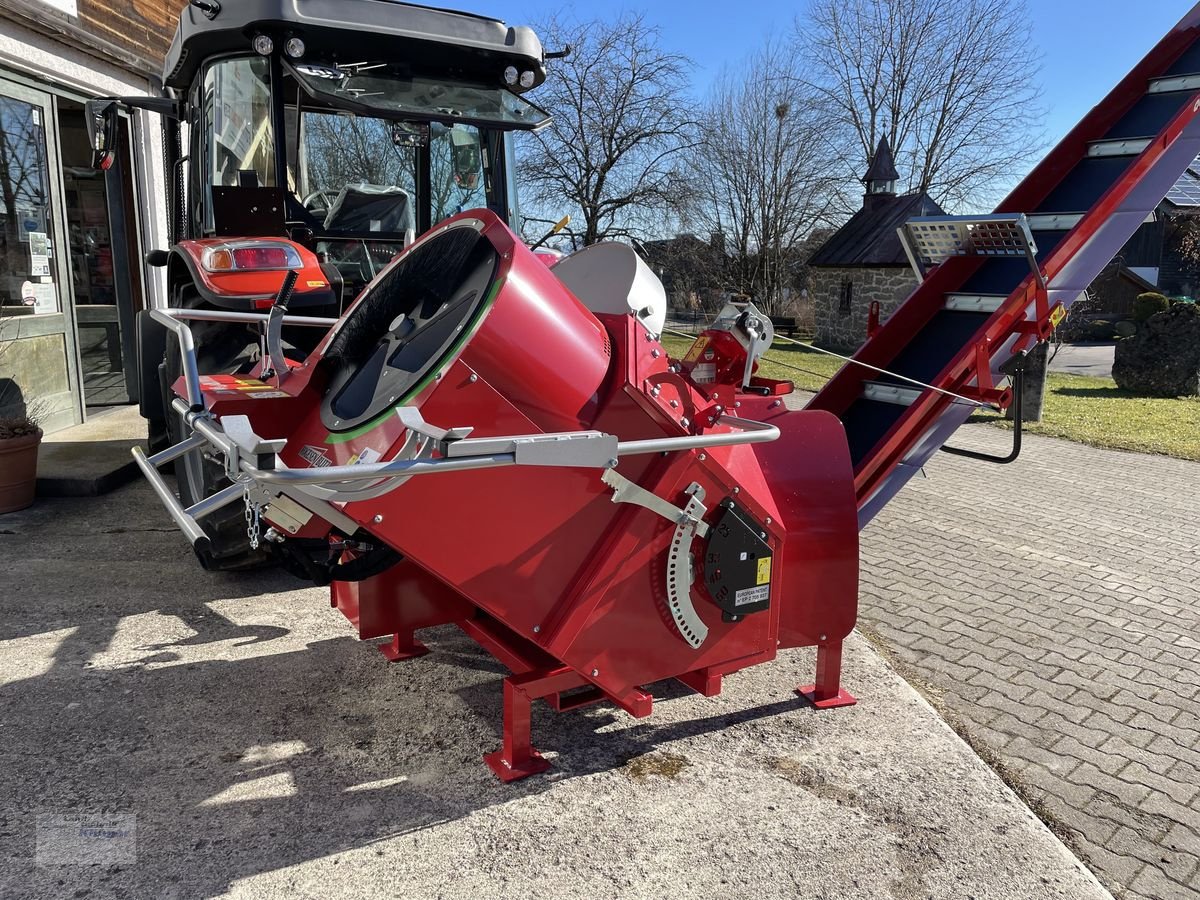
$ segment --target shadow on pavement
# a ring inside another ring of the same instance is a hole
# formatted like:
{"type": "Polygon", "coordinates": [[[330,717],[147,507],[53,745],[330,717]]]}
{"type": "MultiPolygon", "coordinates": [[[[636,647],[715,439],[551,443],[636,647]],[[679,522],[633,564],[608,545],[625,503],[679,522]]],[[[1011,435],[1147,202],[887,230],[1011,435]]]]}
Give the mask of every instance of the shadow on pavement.
{"type": "MultiPolygon", "coordinates": [[[[619,767],[664,741],[718,730],[803,708],[795,697],[726,715],[672,722],[658,718],[632,724],[624,714],[604,707],[558,715],[539,703],[534,712],[534,740],[543,751],[565,750],[552,774],[504,786],[483,766],[481,755],[499,745],[502,668],[453,627],[422,633],[434,654],[391,666],[368,644],[359,643],[320,589],[298,590],[290,576],[265,571],[235,577],[203,574],[173,532],[137,527],[137,509],[124,510],[126,533],[112,530],[101,500],[44,508],[0,540],[0,550],[22,590],[0,595],[0,642],[0,680],[4,808],[0,812],[0,896],[85,896],[87,892],[156,897],[172,886],[181,896],[213,896],[245,878],[393,838],[544,792],[561,780],[619,767]],[[35,860],[38,815],[101,812],[136,815],[138,860],[133,865],[38,867],[35,860]],[[55,636],[44,668],[30,675],[16,648],[55,636]],[[253,598],[268,594],[259,623],[253,598]],[[138,547],[131,549],[124,536],[137,532],[138,547]]],[[[656,687],[665,708],[689,692],[673,683],[656,687]]],[[[132,488],[120,492],[118,505],[140,495],[132,488]]]]}

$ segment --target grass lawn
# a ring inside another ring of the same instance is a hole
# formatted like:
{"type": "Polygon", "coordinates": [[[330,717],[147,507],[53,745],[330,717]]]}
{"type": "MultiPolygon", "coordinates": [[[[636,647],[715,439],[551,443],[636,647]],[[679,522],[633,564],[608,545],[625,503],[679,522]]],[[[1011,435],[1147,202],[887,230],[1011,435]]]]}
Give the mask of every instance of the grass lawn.
{"type": "MultiPolygon", "coordinates": [[[[792,381],[799,390],[816,392],[844,365],[841,360],[798,345],[777,341],[762,359],[757,374],[769,378],[792,381]]],[[[663,336],[662,342],[671,358],[682,358],[693,342],[689,339],[668,334],[663,336]]]]}
{"type": "Polygon", "coordinates": [[[1053,373],[1048,374],[1046,399],[1041,423],[1025,425],[1028,432],[1059,437],[1096,446],[1166,455],[1189,460],[1200,460],[1200,398],[1150,398],[1133,395],[1118,388],[1112,379],[1053,373]]]}
{"type": "MultiPolygon", "coordinates": [[[[1139,397],[1119,389],[1112,379],[1063,374],[1050,372],[1042,423],[1026,424],[1026,431],[1108,448],[1167,455],[1178,458],[1200,461],[1200,398],[1177,399],[1139,397]]],[[[764,377],[793,380],[799,390],[816,391],[842,366],[840,360],[791,344],[777,342],[763,359],[759,371],[764,377]],[[800,372],[786,366],[794,366],[806,371],[800,372]]],[[[683,357],[691,343],[689,339],[665,334],[662,342],[672,357],[683,357]]],[[[982,415],[976,421],[990,421],[1002,427],[1011,427],[1009,423],[982,415]]]]}

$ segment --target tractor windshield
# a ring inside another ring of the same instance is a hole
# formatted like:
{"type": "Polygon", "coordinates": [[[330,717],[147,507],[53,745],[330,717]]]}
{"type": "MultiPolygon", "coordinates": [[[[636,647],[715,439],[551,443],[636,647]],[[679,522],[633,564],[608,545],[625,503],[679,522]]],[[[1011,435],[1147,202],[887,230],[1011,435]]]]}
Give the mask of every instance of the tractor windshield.
{"type": "MultiPolygon", "coordinates": [[[[209,202],[204,205],[204,232],[229,233],[227,224],[218,220],[218,193],[227,210],[239,211],[254,203],[248,190],[246,204],[236,201],[244,189],[272,189],[284,195],[286,215],[278,227],[310,234],[313,250],[338,265],[350,283],[366,283],[408,242],[438,222],[470,208],[489,208],[519,228],[511,184],[511,148],[503,135],[514,128],[533,127],[546,119],[542,111],[506,90],[410,77],[405,79],[368,66],[328,68],[312,64],[292,66],[264,57],[220,59],[204,71],[203,165],[209,202]]],[[[235,229],[245,226],[240,214],[235,229]]]]}
{"type": "Polygon", "coordinates": [[[416,205],[420,200],[429,204],[430,225],[468,209],[488,206],[483,146],[484,135],[473,125],[419,125],[361,115],[303,109],[298,112],[298,135],[295,154],[290,154],[289,179],[294,181],[305,210],[322,222],[321,232],[330,235],[403,235],[418,228],[416,205]],[[428,182],[423,191],[418,185],[427,161],[428,182]]]}

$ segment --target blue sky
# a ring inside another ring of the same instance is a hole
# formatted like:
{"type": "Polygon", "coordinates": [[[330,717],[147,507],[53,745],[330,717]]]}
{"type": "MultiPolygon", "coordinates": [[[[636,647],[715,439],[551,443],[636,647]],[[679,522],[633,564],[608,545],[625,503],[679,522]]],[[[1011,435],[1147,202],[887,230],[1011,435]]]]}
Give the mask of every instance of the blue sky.
{"type": "MultiPolygon", "coordinates": [[[[1041,57],[1040,69],[1031,76],[1042,87],[1047,113],[1045,138],[1055,143],[1136,64],[1153,45],[1190,9],[1193,0],[1144,0],[1131,4],[1127,0],[1029,0],[1033,27],[1032,55],[1041,57]]],[[[504,19],[511,24],[523,24],[556,10],[585,19],[615,16],[623,9],[640,9],[663,29],[664,41],[670,48],[685,52],[697,62],[696,83],[700,91],[724,65],[735,63],[770,35],[789,31],[805,0],[749,0],[732,6],[738,14],[730,16],[731,3],[708,0],[662,0],[641,6],[614,0],[584,2],[533,0],[460,0],[463,8],[504,19]]]]}

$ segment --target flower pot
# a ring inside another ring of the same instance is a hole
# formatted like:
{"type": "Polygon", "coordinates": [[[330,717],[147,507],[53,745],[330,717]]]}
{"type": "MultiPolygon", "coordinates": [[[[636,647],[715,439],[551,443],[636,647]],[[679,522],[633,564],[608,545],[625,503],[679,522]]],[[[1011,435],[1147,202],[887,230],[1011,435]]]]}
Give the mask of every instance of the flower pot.
{"type": "Polygon", "coordinates": [[[43,432],[39,431],[33,435],[0,440],[0,514],[21,510],[31,505],[35,496],[38,454],[43,432]]]}

